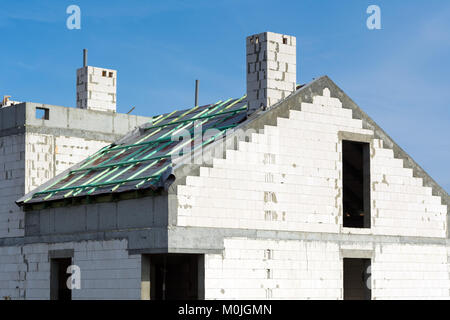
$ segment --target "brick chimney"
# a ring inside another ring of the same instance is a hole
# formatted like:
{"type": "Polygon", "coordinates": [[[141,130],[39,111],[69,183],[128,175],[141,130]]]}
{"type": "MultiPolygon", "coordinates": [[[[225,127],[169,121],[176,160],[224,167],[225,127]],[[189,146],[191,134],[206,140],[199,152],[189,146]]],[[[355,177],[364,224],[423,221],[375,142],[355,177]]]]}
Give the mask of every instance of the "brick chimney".
{"type": "Polygon", "coordinates": [[[117,74],[117,70],[88,66],[87,63],[87,50],[84,49],[83,67],[77,70],[77,106],[78,108],[110,112],[116,112],[116,96],[117,74]]]}
{"type": "Polygon", "coordinates": [[[247,37],[246,42],[246,49],[247,53],[246,57],[247,65],[247,85],[248,115],[262,107],[269,108],[277,102],[294,92],[296,88],[296,38],[293,36],[279,34],[271,32],[265,32],[247,37]]]}

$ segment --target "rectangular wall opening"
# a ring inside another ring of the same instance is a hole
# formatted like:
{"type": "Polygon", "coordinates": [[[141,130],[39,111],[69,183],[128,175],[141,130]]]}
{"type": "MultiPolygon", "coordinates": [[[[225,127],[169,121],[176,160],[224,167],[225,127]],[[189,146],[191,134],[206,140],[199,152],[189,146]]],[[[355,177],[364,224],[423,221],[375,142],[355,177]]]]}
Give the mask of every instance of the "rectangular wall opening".
{"type": "Polygon", "coordinates": [[[371,228],[370,203],[370,144],[368,143],[350,141],[342,140],[342,147],[343,175],[343,226],[351,228],[371,228]]]}
{"type": "Polygon", "coordinates": [[[194,254],[151,254],[142,256],[141,295],[141,299],[160,300],[195,300],[204,298],[204,255],[194,254]]]}
{"type": "Polygon", "coordinates": [[[36,107],[36,109],[35,118],[38,119],[49,120],[49,109],[45,108],[36,107]]]}
{"type": "Polygon", "coordinates": [[[343,268],[344,278],[344,300],[371,300],[371,280],[370,276],[371,272],[371,259],[344,258],[344,264],[343,268]]]}
{"type": "Polygon", "coordinates": [[[72,258],[57,258],[51,259],[50,272],[50,300],[63,300],[67,301],[72,299],[72,292],[67,286],[67,281],[71,274],[67,273],[67,269],[72,263],[72,258]]]}

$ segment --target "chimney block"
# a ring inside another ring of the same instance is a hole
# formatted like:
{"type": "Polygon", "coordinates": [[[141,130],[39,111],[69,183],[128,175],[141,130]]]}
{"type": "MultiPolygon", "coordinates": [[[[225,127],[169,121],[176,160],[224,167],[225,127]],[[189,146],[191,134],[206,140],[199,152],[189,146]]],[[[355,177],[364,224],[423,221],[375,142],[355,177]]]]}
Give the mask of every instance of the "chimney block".
{"type": "Polygon", "coordinates": [[[250,114],[261,108],[269,108],[276,103],[289,95],[296,90],[296,37],[270,32],[265,32],[247,37],[246,41],[247,59],[247,97],[248,103],[247,112],[250,114]]]}
{"type": "Polygon", "coordinates": [[[77,80],[76,84],[77,100],[77,108],[111,112],[116,112],[116,99],[117,77],[117,70],[88,66],[87,63],[88,56],[87,55],[87,49],[83,49],[83,67],[77,70],[77,80]]]}
{"type": "Polygon", "coordinates": [[[77,69],[77,108],[111,112],[116,112],[116,98],[117,76],[117,70],[88,66],[77,69]]]}

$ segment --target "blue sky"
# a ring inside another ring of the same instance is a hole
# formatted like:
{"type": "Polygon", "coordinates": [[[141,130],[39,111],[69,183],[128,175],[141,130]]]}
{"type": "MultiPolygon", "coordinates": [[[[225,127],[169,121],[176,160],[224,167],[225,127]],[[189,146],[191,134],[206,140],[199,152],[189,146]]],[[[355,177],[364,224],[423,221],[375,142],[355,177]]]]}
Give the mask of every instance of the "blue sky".
{"type": "Polygon", "coordinates": [[[295,35],[297,39],[297,65],[298,83],[305,83],[322,75],[328,75],[446,190],[450,192],[450,76],[450,2],[446,0],[410,1],[398,0],[357,0],[335,1],[307,0],[285,1],[205,0],[177,1],[111,0],[107,1],[23,0],[10,1],[0,0],[2,48],[0,52],[0,95],[11,95],[16,100],[68,106],[75,106],[75,71],[82,63],[82,48],[89,48],[89,65],[118,69],[118,112],[126,112],[133,106],[137,107],[132,113],[149,116],[191,106],[194,98],[194,79],[200,79],[200,105],[231,97],[239,97],[245,93],[245,36],[256,33],[270,31],[295,35]],[[369,31],[366,27],[366,9],[371,3],[381,7],[382,30],[369,31]],[[81,30],[67,30],[66,25],[66,7],[76,3],[81,9],[81,30]]]}

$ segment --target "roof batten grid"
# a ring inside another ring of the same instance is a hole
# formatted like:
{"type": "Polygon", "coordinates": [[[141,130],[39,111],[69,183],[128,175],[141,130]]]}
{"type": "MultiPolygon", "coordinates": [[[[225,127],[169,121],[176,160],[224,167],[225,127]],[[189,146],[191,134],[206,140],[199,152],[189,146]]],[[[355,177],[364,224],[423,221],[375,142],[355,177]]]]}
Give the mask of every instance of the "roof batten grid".
{"type": "MultiPolygon", "coordinates": [[[[144,159],[140,159],[131,161],[127,161],[129,157],[128,157],[120,162],[119,162],[108,164],[102,164],[97,166],[81,169],[74,170],[71,172],[77,172],[89,170],[94,170],[103,168],[107,168],[117,166],[132,164],[142,161],[144,161],[144,159]]],[[[161,139],[157,142],[178,142],[170,138],[159,138],[161,139]]],[[[214,127],[215,129],[220,130],[225,130],[229,128],[234,127],[234,125],[228,125],[230,126],[218,127],[214,127]]],[[[216,123],[221,123],[227,120],[233,116],[226,117],[228,118],[217,120],[216,123]]],[[[243,110],[247,108],[245,107],[235,110],[234,111],[234,112],[238,112],[241,110],[243,110]]],[[[145,159],[145,161],[151,160],[157,158],[147,158],[149,159],[145,159]]],[[[190,129],[190,134],[192,134],[194,130],[190,129]]],[[[168,133],[164,134],[164,136],[170,133],[169,131],[168,133]]],[[[128,147],[132,147],[136,145],[131,145],[128,147]]],[[[174,130],[181,130],[176,128],[175,128],[174,130]]],[[[202,133],[203,133],[207,130],[203,130],[202,133]]],[[[139,149],[142,150],[143,148],[139,149]]]]}
{"type": "MultiPolygon", "coordinates": [[[[143,158],[146,158],[151,155],[169,145],[173,142],[171,141],[161,146],[156,150],[145,157],[143,158]]],[[[184,116],[194,110],[198,108],[197,107],[193,107],[195,108],[191,109],[183,114],[172,121],[170,122],[174,122],[181,117],[184,116]]],[[[115,177],[119,176],[123,174],[132,168],[132,166],[129,166],[123,170],[116,175],[115,176],[115,177]]],[[[168,135],[175,130],[181,126],[179,126],[176,128],[174,128],[163,135],[162,137],[168,135]]],[[[147,168],[147,169],[152,166],[159,162],[157,161],[155,161],[145,168],[147,168]]],[[[141,161],[136,161],[138,162],[132,165],[135,165],[141,161]]],[[[161,159],[161,155],[158,159],[159,160],[161,159]]],[[[130,178],[132,178],[136,175],[134,175],[130,178]]],[[[113,188],[114,191],[117,188],[113,188]]],[[[119,167],[115,168],[118,169],[119,167]]],[[[119,187],[120,185],[116,186],[119,187]]],[[[161,130],[156,130],[159,131],[161,130]]]]}
{"type": "MultiPolygon", "coordinates": [[[[104,173],[98,175],[89,181],[88,180],[88,184],[90,183],[94,183],[99,181],[106,176],[107,176],[111,173],[108,173],[109,169],[108,169],[103,172],[104,173]]],[[[123,161],[134,158],[136,156],[143,153],[147,148],[150,148],[145,146],[140,149],[127,156],[123,161]]],[[[80,191],[76,192],[75,192],[74,196],[75,196],[84,189],[80,189],[80,191]]],[[[72,191],[63,196],[65,197],[69,196],[73,191],[72,191]]],[[[94,171],[94,169],[92,166],[91,168],[87,168],[87,170],[94,171]]],[[[111,167],[115,166],[113,165],[115,164],[111,164],[111,167]]]]}
{"type": "MultiPolygon", "coordinates": [[[[162,124],[157,126],[153,126],[145,129],[146,130],[148,130],[156,128],[163,127],[176,124],[181,123],[181,124],[190,122],[198,120],[201,120],[209,118],[213,118],[219,115],[235,112],[237,111],[235,110],[230,110],[232,111],[223,112],[219,112],[214,114],[208,115],[200,116],[193,118],[185,120],[181,120],[173,123],[162,124]]],[[[224,104],[230,100],[227,100],[227,101],[222,104],[224,104]]],[[[213,111],[212,109],[211,113],[213,111]]]]}
{"type": "MultiPolygon", "coordinates": [[[[139,149],[121,160],[121,162],[109,164],[102,163],[102,164],[91,167],[73,170],[72,173],[75,173],[90,170],[94,170],[102,168],[107,168],[111,166],[114,166],[121,163],[128,161],[128,160],[140,155],[147,151],[147,150],[153,146],[149,145],[151,146],[145,145],[144,145],[139,149]]],[[[135,146],[130,146],[127,150],[133,147],[135,146]]],[[[107,162],[109,161],[104,161],[107,162]]]]}
{"type": "MultiPolygon", "coordinates": [[[[223,134],[221,132],[217,134],[201,144],[200,146],[194,147],[195,148],[191,151],[194,152],[198,149],[211,142],[215,140],[215,138],[223,134]]],[[[146,180],[140,182],[139,184],[135,185],[135,188],[137,188],[144,183],[148,181],[148,179],[144,179],[146,180]]],[[[160,173],[166,169],[170,166],[170,164],[168,165],[162,169],[158,171],[160,173]]],[[[111,190],[113,191],[119,187],[120,186],[116,186],[116,187],[111,190]]]]}
{"type": "MultiPolygon", "coordinates": [[[[160,142],[157,138],[156,140],[153,140],[145,142],[135,143],[136,144],[121,146],[123,145],[115,146],[113,147],[108,150],[105,151],[108,152],[119,149],[126,149],[126,148],[138,146],[148,144],[154,144],[160,142]]],[[[140,139],[140,140],[137,141],[142,141],[144,140],[155,133],[157,132],[152,132],[150,135],[140,139]]],[[[199,108],[197,107],[192,108],[194,109],[187,110],[189,111],[184,114],[186,114],[199,108]]],[[[202,113],[203,113],[209,110],[207,109],[206,109],[201,112],[202,113]]],[[[211,106],[211,107],[216,105],[216,104],[220,102],[220,101],[211,106]]],[[[156,127],[151,127],[147,129],[151,129],[156,127]]],[[[170,125],[168,124],[167,124],[163,126],[170,125]]],[[[157,128],[159,127],[158,125],[157,128]]],[[[159,129],[158,132],[160,131],[159,129]]]]}
{"type": "MultiPolygon", "coordinates": [[[[171,156],[171,154],[166,154],[168,155],[164,155],[150,158],[145,158],[134,160],[126,161],[115,163],[97,166],[83,169],[76,170],[73,172],[79,172],[89,170],[95,170],[104,168],[108,168],[118,166],[125,166],[129,164],[132,164],[142,162],[146,162],[152,160],[167,158],[171,156]]],[[[215,128],[216,129],[222,131],[231,128],[235,127],[235,125],[229,125],[227,126],[215,128]]],[[[173,142],[177,142],[175,139],[175,141],[170,138],[163,138],[165,139],[160,141],[173,142]]],[[[190,139],[187,143],[191,142],[191,140],[190,139]]],[[[201,132],[203,133],[207,130],[205,130],[201,132]]],[[[163,145],[167,147],[168,144],[163,145]]]]}
{"type": "MultiPolygon", "coordinates": [[[[157,174],[158,176],[162,175],[160,174],[165,171],[170,165],[170,164],[166,166],[161,169],[154,174],[157,174]]],[[[139,184],[135,185],[135,188],[137,188],[142,184],[150,180],[152,178],[147,178],[149,179],[146,179],[142,181],[139,184]]],[[[113,191],[120,187],[120,184],[117,185],[113,188],[110,190],[113,191]]]]}
{"type": "MultiPolygon", "coordinates": [[[[151,167],[159,161],[156,161],[145,167],[130,177],[131,178],[133,178],[149,169],[151,167]]],[[[224,104],[231,100],[231,99],[228,100],[220,104],[216,107],[215,107],[211,110],[206,113],[208,114],[220,108],[223,107],[224,104]]],[[[119,184],[117,185],[110,190],[113,191],[120,187],[121,184],[119,184]]],[[[195,119],[193,123],[192,119],[190,123],[192,123],[194,127],[196,126],[195,123],[195,119]]],[[[176,147],[175,149],[170,152],[169,153],[168,155],[173,153],[173,151],[175,151],[176,147]]],[[[169,166],[168,164],[164,169],[165,171],[169,166]]],[[[158,171],[161,171],[162,169],[161,170],[158,171]]]]}
{"type": "Polygon", "coordinates": [[[58,192],[65,191],[73,189],[84,188],[99,187],[97,186],[108,185],[117,184],[119,183],[135,181],[153,178],[158,176],[154,175],[156,176],[148,176],[131,179],[123,180],[115,180],[110,182],[106,182],[94,184],[87,185],[81,186],[76,186],[58,189],[54,189],[53,192],[58,192]]]}
{"type": "MultiPolygon", "coordinates": [[[[217,137],[222,135],[223,131],[229,128],[235,127],[238,124],[234,124],[234,125],[225,126],[220,128],[215,128],[217,129],[221,131],[221,132],[217,134],[201,144],[201,146],[197,146],[199,147],[193,149],[192,152],[195,152],[197,148],[203,147],[204,146],[215,140],[217,137]]],[[[192,139],[180,146],[175,147],[172,151],[171,153],[173,153],[181,148],[182,146],[192,142],[192,139]]],[[[227,109],[243,99],[245,96],[243,98],[239,99],[225,108],[223,109],[227,109]]],[[[217,123],[221,123],[226,121],[227,120],[233,116],[229,116],[224,119],[221,119],[221,121],[216,121],[217,123]]],[[[149,180],[145,180],[134,186],[137,188],[141,185],[148,181],[149,180]]],[[[246,110],[246,106],[237,110],[235,111],[246,110]]],[[[167,165],[164,169],[168,167],[167,165]]],[[[221,114],[223,113],[225,112],[221,112],[221,114]]]]}
{"type": "MultiPolygon", "coordinates": [[[[87,158],[84,164],[80,166],[80,168],[90,163],[102,155],[103,151],[109,147],[110,146],[105,146],[95,153],[87,158]]],[[[53,183],[48,186],[44,189],[42,191],[48,190],[52,187],[56,185],[60,182],[66,179],[70,176],[71,173],[69,171],[69,173],[59,180],[57,180],[53,183]]],[[[25,203],[32,199],[36,194],[36,192],[33,196],[23,201],[25,203]]]]}
{"type": "MultiPolygon", "coordinates": [[[[123,172],[119,172],[112,177],[105,181],[105,183],[113,181],[118,181],[116,180],[112,180],[123,174],[123,172]]],[[[107,176],[108,176],[118,170],[119,170],[119,167],[117,167],[112,170],[106,175],[102,177],[103,179],[107,176]]],[[[92,189],[91,190],[86,193],[89,194],[90,194],[94,192],[97,188],[98,187],[92,187],[92,189]]],[[[122,182],[124,181],[128,181],[128,179],[120,179],[122,180],[117,180],[122,182]]],[[[156,176],[154,175],[152,175],[151,178],[156,178],[156,176]]],[[[127,168],[132,168],[130,167],[129,167],[127,168]]],[[[79,193],[78,191],[77,194],[79,193]]],[[[99,183],[98,181],[97,183],[99,183]]],[[[101,183],[100,184],[101,186],[101,183]]]]}
{"type": "MultiPolygon", "coordinates": [[[[110,162],[129,150],[129,148],[125,149],[124,149],[119,152],[118,152],[111,157],[111,158],[103,160],[101,163],[96,165],[96,166],[101,165],[103,165],[109,162],[110,162]]],[[[78,172],[88,170],[93,167],[86,167],[88,168],[84,168],[76,170],[72,170],[70,173],[78,172]]]]}
{"type": "MultiPolygon", "coordinates": [[[[111,192],[130,182],[141,181],[133,187],[138,188],[149,181],[152,185],[160,179],[162,172],[172,165],[170,158],[184,144],[172,139],[173,134],[187,128],[192,135],[198,126],[205,125],[202,129],[202,136],[205,131],[213,128],[222,131],[193,148],[192,152],[196,152],[199,147],[210,143],[222,135],[224,130],[235,127],[242,119],[241,111],[246,110],[246,106],[231,109],[246,97],[240,99],[223,101],[204,107],[195,107],[182,113],[177,111],[157,117],[152,126],[144,129],[153,131],[141,138],[136,137],[138,143],[105,147],[89,158],[85,162],[79,169],[73,170],[65,177],[43,191],[35,193],[32,198],[37,198],[41,195],[48,194],[43,200],[47,200],[62,191],[70,191],[63,196],[76,196],[83,192],[90,195],[100,187],[112,185],[111,192]],[[128,171],[149,161],[153,161],[130,176],[125,175],[128,171]],[[100,172],[78,186],[72,185],[96,171],[100,172]],[[59,187],[56,185],[72,175],[76,178],[59,187]],[[104,159],[106,153],[116,152],[110,159],[104,159]],[[99,165],[86,167],[96,161],[98,164],[99,157],[101,161],[99,165]],[[144,141],[152,136],[156,137],[153,141],[144,141]],[[164,154],[160,152],[169,147],[168,153],[164,154]],[[189,114],[191,115],[189,119],[182,119],[189,114]],[[131,148],[137,149],[128,154],[131,148]],[[56,186],[56,189],[48,190],[48,189],[56,186]],[[168,119],[168,123],[161,123],[168,119]],[[117,179],[120,175],[124,178],[117,179]],[[123,158],[118,162],[118,158],[123,158]]],[[[192,143],[191,137],[187,143],[192,143]]],[[[125,187],[130,188],[131,184],[125,187]]]]}
{"type": "MultiPolygon", "coordinates": [[[[164,138],[157,138],[159,139],[149,141],[136,143],[132,145],[126,146],[117,146],[112,149],[128,148],[129,146],[131,147],[143,145],[152,144],[158,143],[162,141],[168,141],[172,139],[164,138]]],[[[148,136],[145,137],[137,141],[142,141],[146,139],[148,136]]],[[[202,113],[207,111],[209,109],[205,109],[202,113]]],[[[179,130],[182,130],[183,128],[179,126],[179,130]]],[[[189,123],[186,127],[187,127],[191,124],[189,123]]],[[[153,135],[153,132],[152,134],[149,135],[153,135]]],[[[159,129],[158,132],[160,131],[159,129]]],[[[150,127],[149,129],[151,129],[150,127]]]]}
{"type": "MultiPolygon", "coordinates": [[[[111,145],[110,145],[103,148],[98,152],[92,156],[92,159],[81,166],[80,168],[83,168],[97,159],[110,151],[111,151],[111,145]]],[[[88,174],[89,174],[89,171],[79,177],[65,185],[63,188],[68,186],[79,180],[88,174]]],[[[161,116],[162,118],[155,123],[157,123],[165,119],[171,115],[176,112],[176,110],[171,113],[163,117],[161,116]]],[[[70,176],[70,172],[68,175],[51,185],[54,186],[65,179],[70,176]]],[[[53,196],[53,193],[44,198],[44,200],[48,200],[49,198],[53,196]]],[[[44,194],[44,192],[39,192],[34,194],[32,198],[37,195],[44,194]]],[[[46,191],[52,186],[50,186],[44,191],[46,191]]],[[[31,199],[31,198],[25,201],[25,202],[31,199]]],[[[49,192],[45,192],[45,194],[47,193],[49,192]]],[[[89,156],[88,159],[90,158],[89,156]]]]}
{"type": "MultiPolygon", "coordinates": [[[[70,187],[66,185],[65,187],[58,189],[45,191],[37,193],[35,194],[44,194],[50,192],[58,192],[67,190],[71,190],[79,188],[85,188],[95,186],[100,186],[103,184],[101,183],[90,183],[89,185],[85,185],[77,186],[70,187]]],[[[115,169],[108,173],[109,174],[110,174],[119,168],[115,168],[115,169]]],[[[106,185],[113,184],[115,183],[110,183],[107,181],[108,183],[102,183],[106,185]]],[[[116,178],[120,173],[110,179],[110,180],[116,178]]],[[[100,174],[104,174],[108,172],[109,171],[105,171],[100,174]]],[[[125,180],[117,180],[121,182],[125,180]]]]}
{"type": "MultiPolygon", "coordinates": [[[[98,176],[98,179],[95,180],[95,182],[99,182],[101,178],[102,179],[103,179],[113,173],[121,167],[116,164],[111,164],[106,171],[108,174],[102,176],[98,176]],[[109,171],[109,168],[114,168],[113,170],[109,171]]],[[[166,146],[170,144],[171,143],[166,143],[147,155],[144,157],[147,157],[158,152],[160,150],[166,146]]],[[[108,181],[116,178],[125,172],[125,170],[122,170],[124,171],[118,173],[106,181],[108,181]]],[[[132,168],[130,165],[127,170],[132,168]]],[[[138,162],[136,159],[136,163],[138,162]]],[[[75,193],[78,194],[79,192],[75,193]]]]}
{"type": "MultiPolygon", "coordinates": [[[[78,194],[82,191],[87,187],[92,186],[92,178],[88,183],[87,185],[83,184],[78,192],[74,194],[74,196],[78,194]]],[[[104,178],[103,173],[102,173],[98,176],[94,177],[94,179],[99,178],[104,178]]],[[[204,144],[208,143],[216,138],[216,137],[221,134],[218,134],[204,144]]],[[[161,156],[157,157],[154,157],[154,159],[158,159],[165,158],[168,156],[161,156]]],[[[143,182],[149,181],[147,180],[151,178],[155,178],[154,174],[147,179],[143,182]]],[[[167,165],[162,169],[157,172],[160,172],[164,170],[169,166],[167,165]]],[[[222,129],[226,129],[230,127],[234,127],[234,125],[232,126],[227,126],[223,128],[219,128],[222,129]]],[[[113,177],[112,179],[123,173],[124,172],[121,172],[113,177]]],[[[158,149],[164,148],[167,144],[165,144],[159,148],[158,149]]],[[[119,180],[124,183],[127,181],[125,180],[119,180]]],[[[92,189],[89,193],[93,192],[96,189],[92,189]]],[[[76,189],[76,187],[72,188],[71,186],[70,190],[76,189]]],[[[151,164],[153,165],[158,162],[157,161],[151,164]]],[[[69,196],[73,191],[68,194],[69,196]]],[[[154,152],[150,153],[154,155],[154,152]]],[[[135,161],[139,163],[139,160],[135,161]]],[[[118,188],[113,188],[113,190],[114,190],[118,188]]],[[[227,117],[227,119],[229,118],[231,117],[227,117]]],[[[117,168],[113,170],[115,171],[117,168]]],[[[116,186],[119,187],[120,185],[116,186]]],[[[133,179],[135,175],[134,174],[133,179]]],[[[134,181],[134,180],[135,179],[131,180],[134,181]]]]}
{"type": "MultiPolygon", "coordinates": [[[[168,114],[167,116],[163,117],[155,122],[154,122],[155,124],[160,122],[161,121],[162,121],[167,118],[168,118],[172,115],[178,111],[176,110],[174,110],[174,111],[168,114]]],[[[152,122],[153,124],[153,121],[152,122]]]]}
{"type": "MultiPolygon", "coordinates": [[[[63,188],[65,188],[69,186],[75,182],[81,179],[90,173],[90,171],[88,171],[73,180],[68,182],[68,183],[63,186],[63,188]]],[[[44,197],[44,200],[48,200],[50,198],[54,195],[54,191],[52,190],[46,190],[44,191],[35,193],[33,197],[36,195],[51,193],[48,196],[44,197]]]]}
{"type": "MultiPolygon", "coordinates": [[[[169,142],[164,144],[152,152],[141,159],[129,162],[129,163],[134,165],[140,162],[144,159],[156,153],[160,150],[169,145],[173,142],[171,141],[169,142]]],[[[132,166],[129,166],[129,167],[116,174],[115,176],[109,179],[110,180],[115,178],[123,174],[132,168],[132,166]]],[[[111,167],[117,166],[116,167],[116,168],[111,171],[108,175],[115,171],[119,169],[119,164],[123,164],[121,163],[116,163],[111,165],[111,167]]],[[[189,113],[195,109],[196,109],[196,107],[194,108],[189,110],[182,115],[173,120],[172,121],[172,122],[189,113]]],[[[173,129],[163,135],[162,137],[163,137],[169,134],[176,129],[173,129]]],[[[95,188],[88,192],[89,194],[95,191],[95,188]]],[[[75,195],[79,194],[82,190],[79,190],[75,195]]],[[[156,163],[157,163],[157,161],[153,163],[152,164],[152,165],[156,163]]],[[[132,147],[131,145],[128,147],[132,147]]],[[[105,176],[101,177],[104,178],[105,176]]]]}
{"type": "MultiPolygon", "coordinates": [[[[108,178],[107,182],[111,180],[116,178],[121,175],[133,167],[131,166],[130,165],[127,169],[122,171],[123,172],[118,172],[118,173],[109,179],[108,178]]],[[[156,150],[155,150],[145,157],[149,157],[148,156],[156,153],[163,148],[169,144],[171,143],[167,143],[167,144],[162,145],[156,150]]],[[[105,176],[101,177],[104,178],[115,172],[117,170],[119,170],[120,166],[117,166],[112,170],[105,176]]],[[[91,193],[95,191],[95,189],[92,190],[87,193],[91,193]]]]}
{"type": "MultiPolygon", "coordinates": [[[[93,171],[89,168],[86,168],[87,172],[86,172],[70,182],[63,186],[63,188],[66,187],[68,187],[75,182],[78,181],[86,176],[87,176],[93,171]]],[[[84,183],[83,184],[89,183],[96,180],[106,173],[108,171],[101,173],[100,173],[91,179],[84,183]]],[[[106,161],[101,162],[103,163],[108,162],[112,159],[116,157],[117,157],[118,154],[116,154],[110,159],[106,161]]],[[[51,193],[51,194],[44,198],[44,200],[46,200],[54,195],[54,193],[51,193]]],[[[73,191],[70,192],[64,195],[64,197],[66,197],[70,196],[73,191]]]]}
{"type": "MultiPolygon", "coordinates": [[[[230,99],[228,100],[207,113],[209,113],[212,112],[221,107],[230,101],[232,99],[230,99]]],[[[180,148],[177,145],[167,156],[171,155],[172,154],[180,148]]],[[[143,172],[149,168],[146,167],[134,175],[135,176],[143,172]]],[[[169,164],[157,172],[161,172],[167,169],[170,165],[170,164],[169,164]]],[[[142,184],[148,181],[146,180],[135,186],[136,188],[140,186],[142,184]]],[[[222,114],[225,112],[221,111],[223,112],[217,112],[215,115],[217,116],[218,114],[222,114]]],[[[119,185],[112,189],[112,191],[116,190],[119,186],[119,185]]],[[[184,145],[187,143],[191,143],[192,139],[191,140],[182,145],[184,145]]],[[[201,117],[196,117],[196,118],[194,121],[200,118],[203,118],[201,117]]],[[[202,124],[204,123],[208,120],[206,120],[201,123],[202,124]]],[[[194,129],[196,125],[194,123],[194,129]]],[[[238,111],[240,110],[236,110],[236,112],[238,111]]],[[[205,143],[201,144],[204,145],[205,143]]],[[[202,117],[205,118],[207,117],[202,117]]]]}
{"type": "Polygon", "coordinates": [[[157,117],[152,119],[152,121],[151,119],[152,123],[159,120],[159,118],[163,117],[163,114],[162,114],[158,116],[157,117]]]}
{"type": "MultiPolygon", "coordinates": [[[[174,153],[185,146],[185,145],[190,144],[191,144],[193,139],[191,139],[182,144],[177,145],[172,151],[171,153],[174,153]]],[[[219,128],[214,128],[223,131],[229,128],[235,127],[236,125],[235,123],[234,125],[226,126],[219,128]]],[[[227,118],[221,121],[223,122],[230,118],[231,118],[231,116],[227,118]]],[[[246,108],[240,108],[243,110],[245,109],[246,111],[246,108]]],[[[235,110],[237,111],[241,110],[239,109],[235,110]]],[[[206,144],[202,144],[203,147],[206,144]]],[[[205,120],[202,124],[206,122],[205,120]]],[[[205,129],[202,133],[206,131],[205,129]]],[[[221,123],[220,121],[219,123],[221,123]]]]}
{"type": "MultiPolygon", "coordinates": [[[[90,168],[87,168],[85,173],[81,174],[81,175],[63,186],[63,188],[66,188],[73,184],[73,183],[78,181],[89,175],[89,174],[94,173],[92,169],[91,171],[90,168]]],[[[101,172],[95,176],[91,179],[86,182],[83,183],[83,185],[92,181],[98,178],[102,175],[106,173],[107,172],[101,172]]],[[[54,195],[54,193],[51,193],[51,194],[44,198],[44,200],[46,200],[54,195]]],[[[66,197],[70,196],[70,193],[69,193],[65,195],[63,196],[66,197]]],[[[35,193],[38,194],[42,194],[45,192],[40,192],[42,193],[35,193]]],[[[51,192],[53,190],[47,190],[51,192]]]]}
{"type": "MultiPolygon", "coordinates": [[[[99,172],[96,176],[95,176],[91,178],[91,179],[84,183],[80,186],[78,187],[81,187],[87,184],[88,185],[99,179],[103,176],[109,171],[107,170],[99,172]]],[[[65,194],[64,193],[64,198],[65,198],[69,196],[73,193],[75,189],[72,189],[71,191],[65,194]]],[[[82,189],[81,189],[79,190],[84,190],[82,189]]],[[[89,173],[91,172],[90,170],[89,173]]]]}
{"type": "MultiPolygon", "coordinates": [[[[147,139],[151,136],[155,134],[160,131],[162,130],[157,126],[159,129],[152,132],[148,135],[137,141],[139,142],[136,143],[140,143],[147,139]]],[[[160,119],[162,120],[155,122],[151,128],[156,125],[161,121],[164,119],[160,119]]],[[[190,111],[193,111],[197,109],[197,107],[193,107],[195,108],[190,109],[190,111]]],[[[180,117],[177,118],[170,122],[172,122],[180,118],[180,117]]],[[[220,101],[216,103],[216,104],[220,102],[220,101]]],[[[171,115],[174,113],[169,114],[171,115]]]]}
{"type": "MultiPolygon", "coordinates": [[[[163,158],[167,158],[174,152],[180,148],[176,148],[172,150],[169,154],[164,156],[154,157],[155,158],[159,159],[163,158]]],[[[219,136],[221,132],[204,143],[202,145],[209,143],[219,136]]],[[[233,116],[229,116],[224,119],[219,119],[221,120],[215,122],[220,123],[232,117],[233,116]]],[[[228,126],[221,128],[215,128],[217,129],[221,129],[223,130],[236,126],[234,125],[230,126],[228,126]]],[[[158,171],[158,173],[163,171],[169,167],[169,164],[158,171]]],[[[133,177],[141,173],[147,169],[148,168],[144,168],[144,169],[132,176],[133,177]]],[[[148,179],[143,181],[139,184],[134,187],[138,187],[143,183],[144,183],[148,181],[148,179]]],[[[120,185],[118,185],[112,189],[112,191],[116,190],[120,185]]],[[[229,106],[226,108],[230,107],[236,103],[234,103],[229,106]]],[[[158,162],[155,162],[150,165],[154,166],[153,165],[158,162]]],[[[218,114],[221,114],[225,112],[223,112],[218,112],[218,114]]],[[[239,108],[236,112],[240,111],[240,109],[239,108]]],[[[202,122],[203,123],[207,122],[206,121],[206,120],[202,122]]],[[[186,142],[190,144],[191,141],[186,142]]],[[[210,112],[214,111],[215,110],[211,110],[210,112]]],[[[193,130],[192,128],[191,131],[193,130]]]]}
{"type": "MultiPolygon", "coordinates": [[[[107,146],[110,147],[110,148],[103,151],[105,153],[106,153],[120,149],[127,149],[130,147],[137,146],[137,144],[133,144],[135,145],[116,146],[111,146],[113,145],[107,146]]],[[[176,110],[164,116],[162,115],[159,116],[155,119],[152,121],[158,120],[154,123],[158,123],[166,119],[176,112],[177,112],[176,110]],[[159,119],[160,118],[162,119],[159,119]]]]}
{"type": "MultiPolygon", "coordinates": [[[[120,166],[116,166],[112,165],[110,168],[113,170],[109,170],[109,167],[105,172],[106,174],[102,175],[104,174],[99,175],[95,181],[90,181],[93,182],[98,183],[103,179],[112,174],[116,171],[120,169],[120,166]]],[[[111,180],[116,178],[132,168],[132,166],[129,166],[124,170],[115,174],[115,175],[107,180],[105,181],[107,182],[111,181],[111,180]]],[[[154,150],[150,155],[155,153],[159,151],[159,149],[165,148],[164,147],[169,144],[166,144],[161,146],[158,150],[154,150]]],[[[81,190],[75,193],[74,196],[78,194],[85,189],[81,189],[81,190]]],[[[95,188],[88,192],[89,194],[95,191],[95,188]]],[[[126,181],[126,179],[123,179],[119,181],[126,181]]],[[[140,161],[136,161],[136,165],[138,162],[140,161]]]]}

